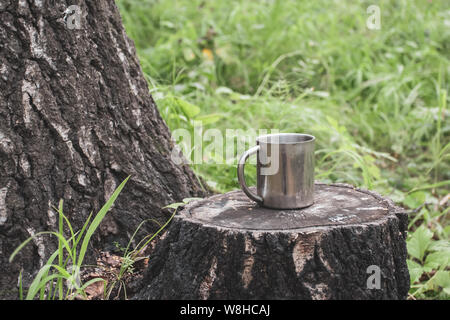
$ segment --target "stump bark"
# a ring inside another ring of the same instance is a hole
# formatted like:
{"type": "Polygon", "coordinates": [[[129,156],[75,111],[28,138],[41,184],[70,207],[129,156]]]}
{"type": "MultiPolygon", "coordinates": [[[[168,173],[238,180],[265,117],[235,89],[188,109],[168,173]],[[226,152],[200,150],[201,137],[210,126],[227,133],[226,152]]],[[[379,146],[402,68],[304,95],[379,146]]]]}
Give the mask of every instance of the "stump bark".
{"type": "Polygon", "coordinates": [[[260,207],[248,199],[241,190],[215,196],[190,204],[179,213],[152,255],[143,281],[145,285],[134,299],[405,299],[409,288],[409,275],[406,263],[407,254],[405,241],[407,224],[407,215],[402,209],[375,193],[345,185],[315,184],[315,203],[310,207],[298,210],[276,210],[260,207]]]}

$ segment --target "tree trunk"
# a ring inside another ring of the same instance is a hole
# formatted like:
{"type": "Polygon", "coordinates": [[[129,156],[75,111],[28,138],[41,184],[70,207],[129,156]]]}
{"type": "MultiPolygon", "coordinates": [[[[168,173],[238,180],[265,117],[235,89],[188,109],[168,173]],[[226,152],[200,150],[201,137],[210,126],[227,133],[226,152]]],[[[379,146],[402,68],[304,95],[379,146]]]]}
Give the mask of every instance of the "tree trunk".
{"type": "Polygon", "coordinates": [[[315,184],[315,203],[307,208],[296,210],[276,210],[259,207],[239,191],[216,196],[190,204],[178,214],[164,237],[157,245],[150,259],[141,288],[135,299],[405,299],[409,288],[409,275],[406,263],[406,237],[407,217],[402,209],[394,206],[392,202],[368,191],[356,189],[347,185],[333,185],[315,184]]]}
{"type": "MultiPolygon", "coordinates": [[[[0,298],[17,298],[17,286],[19,271],[24,269],[24,284],[29,283],[31,277],[55,249],[55,240],[43,236],[25,248],[12,264],[8,263],[8,257],[19,244],[34,233],[47,230],[57,231],[57,214],[50,208],[64,198],[64,210],[77,231],[91,211],[98,211],[122,180],[128,175],[132,176],[115,205],[95,235],[96,244],[103,248],[113,245],[114,240],[126,241],[141,221],[152,217],[164,223],[169,217],[161,212],[160,207],[190,196],[201,196],[205,193],[189,167],[175,165],[170,158],[173,147],[169,131],[159,114],[151,97],[137,58],[133,42],[126,36],[118,10],[113,0],[80,1],[32,0],[0,0],[0,253],[0,298]]],[[[154,231],[148,224],[145,232],[154,231]]]]}

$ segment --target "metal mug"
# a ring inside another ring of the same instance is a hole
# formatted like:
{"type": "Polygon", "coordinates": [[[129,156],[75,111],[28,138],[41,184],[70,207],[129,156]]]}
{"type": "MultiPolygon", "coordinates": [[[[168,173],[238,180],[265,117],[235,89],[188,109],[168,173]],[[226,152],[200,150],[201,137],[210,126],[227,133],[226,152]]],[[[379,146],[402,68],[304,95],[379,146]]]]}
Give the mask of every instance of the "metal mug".
{"type": "Polygon", "coordinates": [[[287,133],[273,134],[260,136],[256,139],[257,145],[244,152],[239,161],[237,169],[238,179],[242,189],[248,197],[265,207],[276,209],[296,209],[306,207],[312,205],[314,201],[314,147],[315,137],[307,134],[287,133]],[[257,194],[254,194],[248,187],[245,182],[244,169],[246,161],[250,155],[257,153],[257,194]]]}

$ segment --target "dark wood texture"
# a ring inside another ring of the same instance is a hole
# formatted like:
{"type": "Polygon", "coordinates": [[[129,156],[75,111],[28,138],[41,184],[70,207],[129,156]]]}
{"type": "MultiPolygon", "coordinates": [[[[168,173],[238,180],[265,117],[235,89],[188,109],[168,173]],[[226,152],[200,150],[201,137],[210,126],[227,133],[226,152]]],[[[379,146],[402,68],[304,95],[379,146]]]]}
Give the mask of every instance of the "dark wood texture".
{"type": "Polygon", "coordinates": [[[239,190],[216,196],[188,205],[177,215],[165,237],[157,246],[151,257],[141,290],[135,299],[405,299],[409,288],[409,275],[406,263],[406,238],[407,217],[402,209],[394,206],[392,202],[372,192],[357,189],[351,186],[315,184],[315,204],[308,208],[297,210],[273,210],[260,207],[250,200],[239,190]],[[368,289],[367,282],[372,273],[367,270],[370,265],[378,266],[381,272],[380,289],[368,289]]]}
{"type": "MultiPolygon", "coordinates": [[[[48,237],[37,238],[33,245],[28,245],[12,264],[7,262],[8,257],[19,244],[35,232],[57,229],[57,215],[49,208],[61,199],[65,200],[64,210],[76,230],[80,229],[91,210],[98,211],[126,175],[133,175],[112,211],[103,222],[94,239],[95,247],[101,249],[112,247],[115,240],[125,244],[139,223],[153,217],[164,223],[169,216],[159,208],[187,197],[205,195],[198,181],[188,166],[178,166],[170,159],[173,146],[169,131],[159,114],[140,68],[133,43],[125,33],[118,10],[113,0],[42,1],[20,0],[0,0],[0,288],[0,298],[17,298],[17,282],[20,270],[24,268],[24,287],[29,284],[31,277],[55,248],[55,240],[48,237]],[[69,29],[67,19],[75,13],[67,11],[70,5],[78,5],[81,13],[80,29],[69,29]]],[[[148,223],[142,232],[153,232],[148,223]]]]}

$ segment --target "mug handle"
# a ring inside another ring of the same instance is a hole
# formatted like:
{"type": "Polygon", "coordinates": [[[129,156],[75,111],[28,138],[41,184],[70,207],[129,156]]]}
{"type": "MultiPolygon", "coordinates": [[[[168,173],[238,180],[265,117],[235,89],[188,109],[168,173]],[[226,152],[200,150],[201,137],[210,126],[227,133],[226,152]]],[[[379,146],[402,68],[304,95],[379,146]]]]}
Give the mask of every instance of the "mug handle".
{"type": "Polygon", "coordinates": [[[263,198],[257,195],[252,193],[246,184],[245,180],[244,169],[246,161],[252,154],[254,154],[260,150],[260,146],[258,145],[257,145],[244,152],[241,157],[238,163],[237,171],[238,179],[240,185],[245,194],[252,200],[256,202],[261,203],[263,202],[263,198]]]}

